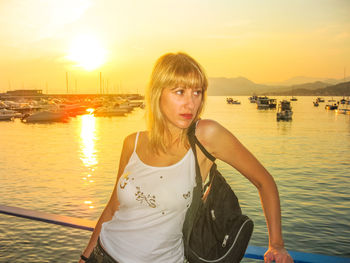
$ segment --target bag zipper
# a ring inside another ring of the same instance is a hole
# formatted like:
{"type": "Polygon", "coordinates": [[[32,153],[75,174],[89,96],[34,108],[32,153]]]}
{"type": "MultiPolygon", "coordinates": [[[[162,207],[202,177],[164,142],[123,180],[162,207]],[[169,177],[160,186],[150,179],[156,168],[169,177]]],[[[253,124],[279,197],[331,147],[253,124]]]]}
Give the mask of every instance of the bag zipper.
{"type": "Polygon", "coordinates": [[[244,222],[237,233],[235,239],[233,243],[226,253],[221,257],[217,259],[211,260],[207,260],[199,256],[191,249],[192,252],[196,257],[204,262],[218,262],[225,258],[230,252],[234,246],[237,241],[238,237],[240,234],[244,226],[248,221],[253,221],[249,218],[244,221],[244,222]]]}

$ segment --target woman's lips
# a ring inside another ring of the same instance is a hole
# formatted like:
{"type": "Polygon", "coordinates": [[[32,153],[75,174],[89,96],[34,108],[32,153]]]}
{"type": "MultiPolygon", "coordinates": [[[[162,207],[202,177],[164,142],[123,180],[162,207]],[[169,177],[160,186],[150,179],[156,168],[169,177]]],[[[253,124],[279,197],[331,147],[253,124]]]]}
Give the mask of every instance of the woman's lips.
{"type": "Polygon", "coordinates": [[[193,115],[194,114],[181,114],[179,115],[186,119],[192,119],[193,115]]]}

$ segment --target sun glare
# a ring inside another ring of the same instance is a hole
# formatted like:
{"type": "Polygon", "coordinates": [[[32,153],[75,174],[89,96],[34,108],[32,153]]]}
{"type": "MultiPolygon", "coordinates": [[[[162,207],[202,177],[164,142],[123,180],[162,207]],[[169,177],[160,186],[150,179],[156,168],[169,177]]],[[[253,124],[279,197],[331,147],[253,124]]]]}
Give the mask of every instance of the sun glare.
{"type": "Polygon", "coordinates": [[[76,63],[75,66],[83,68],[89,71],[94,70],[98,68],[104,64],[106,60],[106,50],[102,46],[98,39],[87,35],[79,36],[75,38],[72,42],[70,50],[67,58],[72,61],[76,63]]]}

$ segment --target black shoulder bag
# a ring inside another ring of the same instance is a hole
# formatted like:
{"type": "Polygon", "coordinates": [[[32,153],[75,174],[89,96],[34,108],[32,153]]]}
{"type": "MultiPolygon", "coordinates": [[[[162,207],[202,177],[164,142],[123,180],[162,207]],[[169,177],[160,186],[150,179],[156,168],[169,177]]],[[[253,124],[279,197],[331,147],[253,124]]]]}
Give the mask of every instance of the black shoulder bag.
{"type": "Polygon", "coordinates": [[[240,262],[243,257],[252,234],[254,224],[250,218],[242,214],[240,206],[237,198],[230,186],[218,170],[215,162],[210,169],[209,182],[203,187],[196,151],[196,144],[208,158],[214,162],[216,158],[211,155],[198,140],[195,135],[196,122],[188,128],[188,136],[190,144],[196,160],[196,186],[193,191],[193,197],[191,205],[187,211],[183,228],[183,235],[185,254],[187,261],[191,263],[216,262],[224,262],[235,263],[240,262]]]}

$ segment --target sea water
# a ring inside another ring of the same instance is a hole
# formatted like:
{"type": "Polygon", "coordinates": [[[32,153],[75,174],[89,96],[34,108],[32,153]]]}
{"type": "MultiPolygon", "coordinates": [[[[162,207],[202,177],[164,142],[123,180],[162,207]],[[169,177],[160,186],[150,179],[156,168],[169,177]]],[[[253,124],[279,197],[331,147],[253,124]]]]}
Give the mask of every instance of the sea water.
{"type": "MultiPolygon", "coordinates": [[[[249,102],[248,97],[234,97],[241,101],[241,105],[231,105],[226,103],[225,97],[209,97],[203,117],[215,120],[232,132],[260,161],[274,177],[279,189],[282,208],[283,235],[287,249],[305,252],[350,257],[350,115],[338,115],[333,111],[326,111],[324,106],[329,98],[317,108],[312,105],[313,97],[301,97],[291,103],[294,112],[292,121],[276,121],[276,110],[257,110],[256,105],[249,102]]],[[[12,122],[0,122],[0,204],[19,207],[74,217],[97,220],[109,198],[116,180],[119,159],[124,137],[131,133],[145,129],[144,110],[138,108],[125,117],[95,117],[91,115],[78,116],[64,123],[27,124],[16,120],[12,122]]],[[[0,214],[0,262],[77,262],[81,252],[85,247],[92,232],[43,223],[0,214]]],[[[268,243],[267,229],[258,192],[250,182],[230,166],[219,161],[218,166],[238,196],[244,213],[250,216],[255,222],[255,228],[250,244],[267,247],[268,243]]],[[[277,101],[289,98],[277,97],[277,101]]]]}

